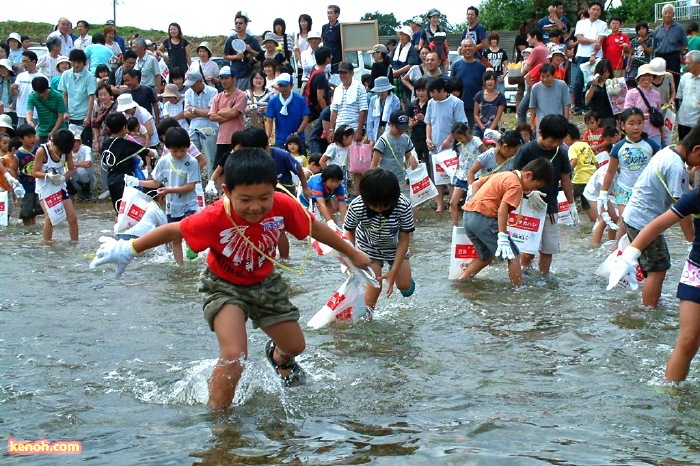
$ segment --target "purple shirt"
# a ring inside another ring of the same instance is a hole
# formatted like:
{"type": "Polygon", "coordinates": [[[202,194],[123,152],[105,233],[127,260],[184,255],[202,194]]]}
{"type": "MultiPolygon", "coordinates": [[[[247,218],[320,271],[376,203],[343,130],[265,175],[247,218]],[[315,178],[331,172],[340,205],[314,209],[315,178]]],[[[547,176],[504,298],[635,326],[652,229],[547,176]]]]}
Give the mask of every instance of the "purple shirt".
{"type": "MultiPolygon", "coordinates": [[[[636,107],[642,110],[644,114],[649,114],[649,109],[640,95],[641,89],[642,88],[638,87],[628,91],[625,98],[624,108],[636,107]]],[[[649,92],[644,92],[644,95],[651,106],[661,111],[661,98],[659,92],[652,88],[649,92]]],[[[652,126],[648,118],[645,118],[644,123],[644,132],[646,132],[649,137],[660,136],[660,129],[652,126]]]]}

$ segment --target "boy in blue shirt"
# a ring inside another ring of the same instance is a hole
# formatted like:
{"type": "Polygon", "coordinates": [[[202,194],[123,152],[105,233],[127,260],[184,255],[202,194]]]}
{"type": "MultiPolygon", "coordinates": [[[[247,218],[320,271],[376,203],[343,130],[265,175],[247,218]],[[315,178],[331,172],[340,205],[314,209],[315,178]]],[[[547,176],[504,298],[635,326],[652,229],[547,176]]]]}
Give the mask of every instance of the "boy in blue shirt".
{"type": "Polygon", "coordinates": [[[335,228],[334,214],[339,212],[341,217],[341,223],[344,222],[347,210],[345,189],[343,185],[343,181],[344,177],[342,168],[336,165],[329,165],[322,173],[311,176],[307,182],[312,194],[311,201],[303,194],[300,195],[300,201],[305,207],[310,208],[314,203],[319,212],[332,228],[335,228]]]}
{"type": "Polygon", "coordinates": [[[22,199],[19,217],[23,221],[23,225],[30,226],[36,224],[36,216],[43,214],[39,201],[38,195],[35,192],[35,179],[33,176],[33,168],[36,151],[36,145],[38,141],[37,132],[35,128],[26,124],[18,127],[15,134],[22,144],[22,145],[15,153],[18,160],[18,180],[25,190],[25,195],[22,199]]]}

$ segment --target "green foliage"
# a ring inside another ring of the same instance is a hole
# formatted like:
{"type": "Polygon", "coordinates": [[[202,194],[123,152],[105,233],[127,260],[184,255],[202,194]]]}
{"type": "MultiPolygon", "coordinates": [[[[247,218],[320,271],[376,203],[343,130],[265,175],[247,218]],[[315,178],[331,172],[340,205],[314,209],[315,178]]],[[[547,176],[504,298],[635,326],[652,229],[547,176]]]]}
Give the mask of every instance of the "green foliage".
{"type": "Polygon", "coordinates": [[[385,14],[377,12],[372,13],[365,13],[360,19],[361,21],[368,20],[376,20],[378,25],[378,31],[379,35],[396,35],[396,30],[400,24],[396,18],[393,13],[385,14]]]}
{"type": "MultiPolygon", "coordinates": [[[[544,11],[540,12],[536,12],[536,2],[529,0],[484,0],[479,7],[479,23],[483,24],[488,31],[517,31],[521,22],[531,18],[538,19],[544,15],[544,11]]],[[[539,2],[546,8],[549,2],[539,2]]]]}
{"type": "Polygon", "coordinates": [[[617,7],[608,9],[606,13],[606,18],[610,18],[612,16],[620,16],[627,27],[633,27],[637,22],[642,21],[646,22],[650,24],[654,22],[654,9],[655,3],[660,3],[659,0],[621,0],[621,4],[617,7]]]}

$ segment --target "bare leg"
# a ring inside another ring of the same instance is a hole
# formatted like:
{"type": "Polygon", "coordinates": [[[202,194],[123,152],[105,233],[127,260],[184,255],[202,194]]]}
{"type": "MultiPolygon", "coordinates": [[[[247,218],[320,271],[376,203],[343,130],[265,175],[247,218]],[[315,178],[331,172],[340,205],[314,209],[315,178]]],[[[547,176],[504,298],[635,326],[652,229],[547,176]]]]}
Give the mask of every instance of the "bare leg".
{"type": "Polygon", "coordinates": [[[622,214],[624,210],[624,206],[619,206],[619,216],[617,221],[618,223],[618,228],[615,239],[619,241],[626,232],[626,227],[622,218],[622,214]]]}
{"type": "MultiPolygon", "coordinates": [[[[292,358],[302,353],[305,348],[305,339],[298,321],[284,321],[261,329],[275,342],[275,350],[273,357],[276,364],[283,364],[292,358]]],[[[290,375],[292,369],[279,369],[278,373],[283,377],[290,375]]]]}
{"type": "Polygon", "coordinates": [[[53,227],[47,211],[47,207],[43,199],[40,204],[44,212],[44,221],[42,233],[43,233],[43,241],[52,241],[53,227]]]}
{"type": "Polygon", "coordinates": [[[451,194],[450,203],[450,215],[453,226],[459,226],[459,217],[460,213],[459,204],[462,196],[465,192],[463,188],[454,187],[451,194]]]}
{"type": "MultiPolygon", "coordinates": [[[[368,284],[367,283],[366,288],[364,294],[365,305],[372,309],[376,309],[376,304],[381,293],[382,287],[382,281],[379,281],[380,288],[376,288],[368,284]]],[[[378,263],[373,261],[371,265],[372,269],[377,277],[382,276],[382,270],[378,263]]]]}
{"type": "Polygon", "coordinates": [[[535,256],[531,254],[525,253],[521,253],[520,258],[521,256],[521,265],[522,269],[527,269],[531,267],[535,256]]]}
{"type": "Polygon", "coordinates": [[[64,206],[66,213],[67,219],[69,226],[69,231],[70,237],[72,241],[79,241],[79,231],[77,217],[74,207],[71,200],[64,200],[64,206]]]}
{"type": "Polygon", "coordinates": [[[700,304],[691,301],[681,300],[679,309],[680,319],[680,327],[678,339],[675,347],[667,363],[665,375],[666,379],[672,381],[680,381],[685,380],[688,374],[691,361],[697,352],[700,345],[700,304]]]}
{"type": "Polygon", "coordinates": [[[236,387],[242,372],[241,358],[247,358],[247,337],[244,312],[237,306],[226,304],[221,309],[214,319],[214,329],[219,342],[220,358],[212,372],[209,382],[209,395],[208,408],[213,411],[219,411],[227,409],[233,401],[236,387]]]}
{"type": "Polygon", "coordinates": [[[508,260],[508,267],[509,277],[512,283],[516,285],[522,283],[522,270],[520,262],[520,256],[516,256],[513,260],[508,260]]]}
{"type": "Polygon", "coordinates": [[[660,298],[662,287],[666,272],[649,272],[645,280],[642,290],[642,302],[644,306],[656,307],[660,298]]]}
{"type": "Polygon", "coordinates": [[[282,230],[278,239],[278,247],[281,259],[289,259],[290,251],[290,244],[285,232],[282,230]]]}
{"type": "Polygon", "coordinates": [[[443,185],[437,185],[436,187],[438,191],[438,196],[436,197],[437,207],[436,211],[439,212],[443,212],[444,210],[444,202],[445,186],[443,185]]]}
{"type": "Polygon", "coordinates": [[[548,254],[540,253],[538,264],[539,269],[541,274],[545,276],[549,274],[552,260],[552,254],[548,254]]]}
{"type": "Polygon", "coordinates": [[[183,241],[179,240],[178,241],[174,241],[170,244],[172,244],[172,248],[173,254],[175,261],[180,266],[183,262],[183,253],[182,242],[183,241]]]}
{"type": "Polygon", "coordinates": [[[475,258],[464,270],[462,274],[459,278],[459,280],[469,279],[473,277],[491,263],[492,263],[495,257],[489,259],[483,260],[479,258],[475,258]]]}

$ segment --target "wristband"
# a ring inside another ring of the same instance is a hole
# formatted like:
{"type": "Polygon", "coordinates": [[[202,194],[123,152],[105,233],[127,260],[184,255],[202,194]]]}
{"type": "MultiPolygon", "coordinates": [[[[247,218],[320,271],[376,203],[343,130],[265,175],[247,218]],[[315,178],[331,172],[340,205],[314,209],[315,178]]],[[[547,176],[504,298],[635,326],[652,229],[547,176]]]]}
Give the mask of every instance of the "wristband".
{"type": "Polygon", "coordinates": [[[130,244],[131,248],[135,255],[138,255],[139,253],[135,248],[135,239],[131,239],[130,244]]]}

